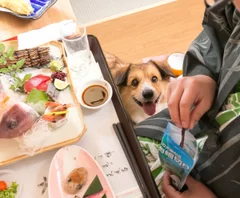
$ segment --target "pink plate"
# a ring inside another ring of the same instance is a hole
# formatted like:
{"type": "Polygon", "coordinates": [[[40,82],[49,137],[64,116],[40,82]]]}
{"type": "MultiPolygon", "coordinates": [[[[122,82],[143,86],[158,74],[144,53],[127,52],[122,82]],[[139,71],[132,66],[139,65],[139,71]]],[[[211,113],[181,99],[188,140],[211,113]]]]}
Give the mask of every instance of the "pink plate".
{"type": "Polygon", "coordinates": [[[87,189],[97,174],[98,176],[103,188],[103,191],[93,196],[89,196],[88,198],[101,198],[105,193],[108,198],[116,198],[107,179],[104,173],[100,167],[94,159],[90,155],[87,151],[76,145],[71,145],[73,146],[68,146],[61,149],[56,153],[51,163],[49,174],[49,185],[48,192],[49,198],[74,198],[75,194],[74,195],[66,193],[63,188],[63,183],[66,178],[71,171],[76,168],[84,167],[88,172],[88,179],[86,184],[82,188],[76,195],[82,198],[87,189]]]}

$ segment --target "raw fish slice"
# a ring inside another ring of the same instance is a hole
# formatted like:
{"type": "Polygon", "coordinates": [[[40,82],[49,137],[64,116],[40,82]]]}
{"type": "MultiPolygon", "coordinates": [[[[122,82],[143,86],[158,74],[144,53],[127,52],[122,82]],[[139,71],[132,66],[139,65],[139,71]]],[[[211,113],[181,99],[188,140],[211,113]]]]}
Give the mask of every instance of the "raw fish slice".
{"type": "Polygon", "coordinates": [[[11,107],[9,110],[4,113],[0,122],[0,138],[4,138],[8,139],[18,137],[22,135],[30,129],[39,117],[39,114],[33,109],[29,106],[24,103],[20,102],[11,107]]]}

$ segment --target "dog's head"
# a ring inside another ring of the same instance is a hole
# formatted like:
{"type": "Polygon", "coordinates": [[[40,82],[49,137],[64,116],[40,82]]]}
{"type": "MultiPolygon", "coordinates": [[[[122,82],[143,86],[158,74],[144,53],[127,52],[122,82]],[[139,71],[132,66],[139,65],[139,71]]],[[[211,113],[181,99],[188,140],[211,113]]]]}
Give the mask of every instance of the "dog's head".
{"type": "Polygon", "coordinates": [[[170,68],[166,65],[162,63],[158,63],[153,61],[149,61],[148,63],[138,64],[130,64],[124,67],[120,68],[114,77],[115,83],[119,88],[124,101],[125,99],[129,104],[133,101],[143,109],[145,113],[149,115],[153,115],[156,111],[156,105],[159,101],[164,102],[166,101],[166,97],[167,87],[170,77],[175,77],[172,72],[170,68]],[[131,102],[128,100],[132,100],[131,102]]]}

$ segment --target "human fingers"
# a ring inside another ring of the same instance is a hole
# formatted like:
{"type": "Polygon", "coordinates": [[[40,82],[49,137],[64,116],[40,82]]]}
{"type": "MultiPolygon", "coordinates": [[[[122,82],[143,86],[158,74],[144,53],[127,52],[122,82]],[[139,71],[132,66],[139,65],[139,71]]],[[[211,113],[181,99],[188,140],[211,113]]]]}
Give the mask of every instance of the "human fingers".
{"type": "Polygon", "coordinates": [[[205,113],[208,111],[211,105],[209,101],[204,99],[200,99],[200,101],[196,104],[195,104],[194,108],[191,112],[190,118],[191,118],[190,122],[189,129],[192,129],[194,126],[200,119],[204,114],[205,113]]]}
{"type": "Polygon", "coordinates": [[[184,91],[182,83],[173,83],[171,87],[170,94],[169,92],[168,107],[171,119],[177,126],[181,128],[182,127],[181,124],[179,108],[179,104],[183,93],[184,91]]]}
{"type": "Polygon", "coordinates": [[[163,183],[162,188],[163,192],[166,196],[168,198],[180,198],[181,193],[178,191],[173,187],[171,185],[170,180],[171,182],[170,173],[166,171],[165,172],[163,176],[163,183]]]}
{"type": "Polygon", "coordinates": [[[185,89],[182,95],[181,100],[179,105],[180,119],[182,128],[189,128],[191,117],[191,112],[193,103],[196,101],[197,95],[197,90],[191,87],[191,85],[189,85],[189,88],[185,89]]]}

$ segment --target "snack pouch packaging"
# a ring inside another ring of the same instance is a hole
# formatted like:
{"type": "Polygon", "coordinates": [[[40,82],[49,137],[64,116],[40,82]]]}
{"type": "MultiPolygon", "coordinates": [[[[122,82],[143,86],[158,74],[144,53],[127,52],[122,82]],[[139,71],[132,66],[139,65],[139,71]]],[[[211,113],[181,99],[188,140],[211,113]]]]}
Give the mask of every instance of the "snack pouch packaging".
{"type": "Polygon", "coordinates": [[[172,180],[171,183],[177,190],[181,190],[184,184],[187,177],[193,168],[197,160],[198,156],[198,151],[197,142],[194,136],[187,130],[185,130],[183,147],[179,146],[182,140],[182,129],[177,127],[169,122],[163,136],[161,144],[159,150],[159,154],[160,160],[164,169],[170,172],[170,176],[172,180]]]}

